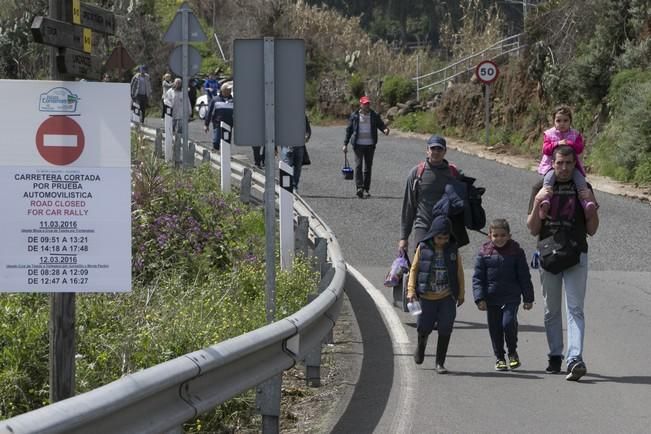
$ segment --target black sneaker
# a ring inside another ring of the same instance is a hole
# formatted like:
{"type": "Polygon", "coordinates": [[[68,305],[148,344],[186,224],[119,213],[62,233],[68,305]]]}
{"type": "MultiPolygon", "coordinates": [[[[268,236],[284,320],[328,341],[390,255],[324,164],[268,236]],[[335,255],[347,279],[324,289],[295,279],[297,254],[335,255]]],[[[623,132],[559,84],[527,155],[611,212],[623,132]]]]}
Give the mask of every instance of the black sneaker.
{"type": "Polygon", "coordinates": [[[571,381],[577,381],[587,373],[587,368],[584,362],[580,360],[578,360],[570,363],[567,371],[566,380],[571,381]]]}
{"type": "Polygon", "coordinates": [[[358,188],[356,193],[357,195],[360,199],[364,198],[364,192],[362,188],[358,188]]]}
{"type": "Polygon", "coordinates": [[[365,190],[364,192],[365,198],[370,198],[371,195],[370,194],[369,190],[365,190]]]}
{"type": "Polygon", "coordinates": [[[562,358],[562,356],[550,356],[549,359],[548,367],[546,368],[546,372],[550,373],[557,374],[561,372],[562,358]]]}

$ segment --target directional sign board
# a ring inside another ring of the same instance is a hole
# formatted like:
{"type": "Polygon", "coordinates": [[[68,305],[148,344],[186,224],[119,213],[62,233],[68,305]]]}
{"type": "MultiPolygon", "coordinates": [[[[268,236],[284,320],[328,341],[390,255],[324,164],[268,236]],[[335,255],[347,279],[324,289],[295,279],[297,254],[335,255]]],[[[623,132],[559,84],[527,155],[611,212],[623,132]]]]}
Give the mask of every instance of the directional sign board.
{"type": "Polygon", "coordinates": [[[136,66],[135,62],[133,60],[129,54],[126,48],[123,47],[120,41],[118,41],[117,45],[111,53],[108,60],[106,62],[104,69],[108,71],[113,70],[123,71],[124,70],[129,70],[136,66]]]}
{"type": "MultiPolygon", "coordinates": [[[[179,76],[183,76],[183,58],[182,54],[183,50],[183,46],[178,46],[170,53],[169,60],[169,65],[172,71],[179,76]]],[[[197,74],[200,70],[202,58],[200,52],[195,48],[191,46],[188,46],[188,75],[191,76],[197,74]]]]}
{"type": "Polygon", "coordinates": [[[275,144],[285,146],[301,146],[305,144],[305,47],[303,39],[274,39],[273,61],[274,68],[273,77],[265,77],[264,41],[260,39],[235,39],[234,44],[233,70],[234,74],[234,124],[248,126],[244,128],[234,128],[235,144],[242,146],[260,146],[265,144],[265,81],[273,81],[275,96],[274,112],[275,128],[275,144]]]}
{"type": "Polygon", "coordinates": [[[175,16],[172,22],[168,28],[163,38],[164,42],[172,43],[179,42],[201,42],[207,40],[207,38],[201,27],[197,18],[191,11],[187,3],[183,3],[177,11],[175,16]],[[183,30],[183,16],[184,12],[187,13],[188,23],[188,35],[187,40],[184,39],[183,30]]]}
{"type": "Polygon", "coordinates": [[[476,73],[477,77],[482,83],[486,84],[490,84],[494,82],[497,78],[499,74],[499,70],[496,63],[490,60],[486,60],[479,63],[476,68],[476,73]]]}
{"type": "Polygon", "coordinates": [[[108,10],[76,0],[64,0],[64,7],[63,20],[86,27],[100,33],[111,34],[115,34],[116,25],[114,13],[108,10]]]}
{"type": "Polygon", "coordinates": [[[90,53],[92,48],[92,33],[90,29],[84,28],[76,25],[53,19],[41,16],[36,16],[32,22],[31,31],[34,38],[35,42],[56,47],[69,48],[88,53],[90,53]]]}
{"type": "Polygon", "coordinates": [[[89,54],[70,49],[63,49],[61,54],[56,57],[58,71],[64,74],[80,77],[84,77],[94,79],[98,79],[100,76],[99,70],[100,70],[99,60],[89,54]]]}

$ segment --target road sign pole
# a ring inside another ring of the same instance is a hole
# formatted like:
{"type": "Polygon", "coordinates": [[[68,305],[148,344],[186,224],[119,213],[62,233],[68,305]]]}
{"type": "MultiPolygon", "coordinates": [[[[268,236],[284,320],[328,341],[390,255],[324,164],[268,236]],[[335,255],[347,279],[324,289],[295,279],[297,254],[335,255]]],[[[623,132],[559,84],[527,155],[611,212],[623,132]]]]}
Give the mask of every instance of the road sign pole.
{"type": "MultiPolygon", "coordinates": [[[[264,73],[263,77],[264,83],[265,159],[265,190],[264,194],[265,212],[266,258],[266,315],[267,323],[273,322],[275,318],[275,227],[276,223],[275,204],[275,87],[275,39],[265,37],[263,43],[264,73]]],[[[277,375],[268,380],[259,388],[257,401],[262,417],[262,432],[266,434],[275,434],[279,432],[281,376],[277,375]]]]}
{"type": "Polygon", "coordinates": [[[182,104],[182,126],[183,130],[182,134],[183,140],[183,156],[184,166],[189,167],[194,166],[192,159],[194,159],[194,155],[189,155],[188,130],[188,115],[189,115],[187,107],[188,103],[188,58],[189,30],[189,8],[181,8],[182,14],[182,86],[181,100],[182,104]]]}
{"type": "MultiPolygon", "coordinates": [[[[50,401],[53,403],[74,396],[75,372],[75,306],[76,302],[75,293],[50,293],[49,347],[49,365],[50,401]]],[[[55,80],[60,80],[57,62],[58,48],[50,47],[50,79],[55,80]]],[[[49,0],[49,17],[53,19],[60,19],[63,8],[63,0],[49,0]]]]}
{"type": "Polygon", "coordinates": [[[264,38],[264,93],[265,115],[265,203],[266,249],[266,318],[268,323],[274,322],[275,316],[275,163],[275,93],[274,38],[264,38]]]}
{"type": "Polygon", "coordinates": [[[491,84],[486,84],[485,87],[485,128],[486,146],[490,146],[490,140],[489,142],[490,132],[490,102],[491,84]]]}

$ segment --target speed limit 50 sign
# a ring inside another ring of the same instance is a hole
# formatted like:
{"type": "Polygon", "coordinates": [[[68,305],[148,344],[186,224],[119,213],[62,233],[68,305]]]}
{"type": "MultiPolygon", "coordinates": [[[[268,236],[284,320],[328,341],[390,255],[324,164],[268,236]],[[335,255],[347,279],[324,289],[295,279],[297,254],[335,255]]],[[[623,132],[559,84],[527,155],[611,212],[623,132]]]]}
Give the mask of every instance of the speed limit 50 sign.
{"type": "Polygon", "coordinates": [[[497,66],[494,62],[489,60],[486,60],[479,63],[476,68],[476,73],[477,77],[482,83],[487,84],[493,83],[497,78],[499,74],[499,70],[497,66]]]}

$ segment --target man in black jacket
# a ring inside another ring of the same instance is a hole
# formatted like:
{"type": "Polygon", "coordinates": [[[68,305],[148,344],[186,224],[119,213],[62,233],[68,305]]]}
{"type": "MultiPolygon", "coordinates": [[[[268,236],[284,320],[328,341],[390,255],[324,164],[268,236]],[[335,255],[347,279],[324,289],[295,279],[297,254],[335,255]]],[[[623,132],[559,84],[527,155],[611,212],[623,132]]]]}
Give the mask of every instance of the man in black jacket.
{"type": "Polygon", "coordinates": [[[347,154],[349,142],[353,145],[353,150],[355,154],[355,178],[357,190],[357,197],[362,198],[370,196],[369,190],[370,190],[372,166],[375,150],[378,139],[377,129],[388,135],[390,131],[381,118],[376,112],[370,109],[370,99],[366,96],[362,96],[359,101],[360,103],[360,109],[353,112],[350,116],[343,147],[343,152],[347,154]]]}

